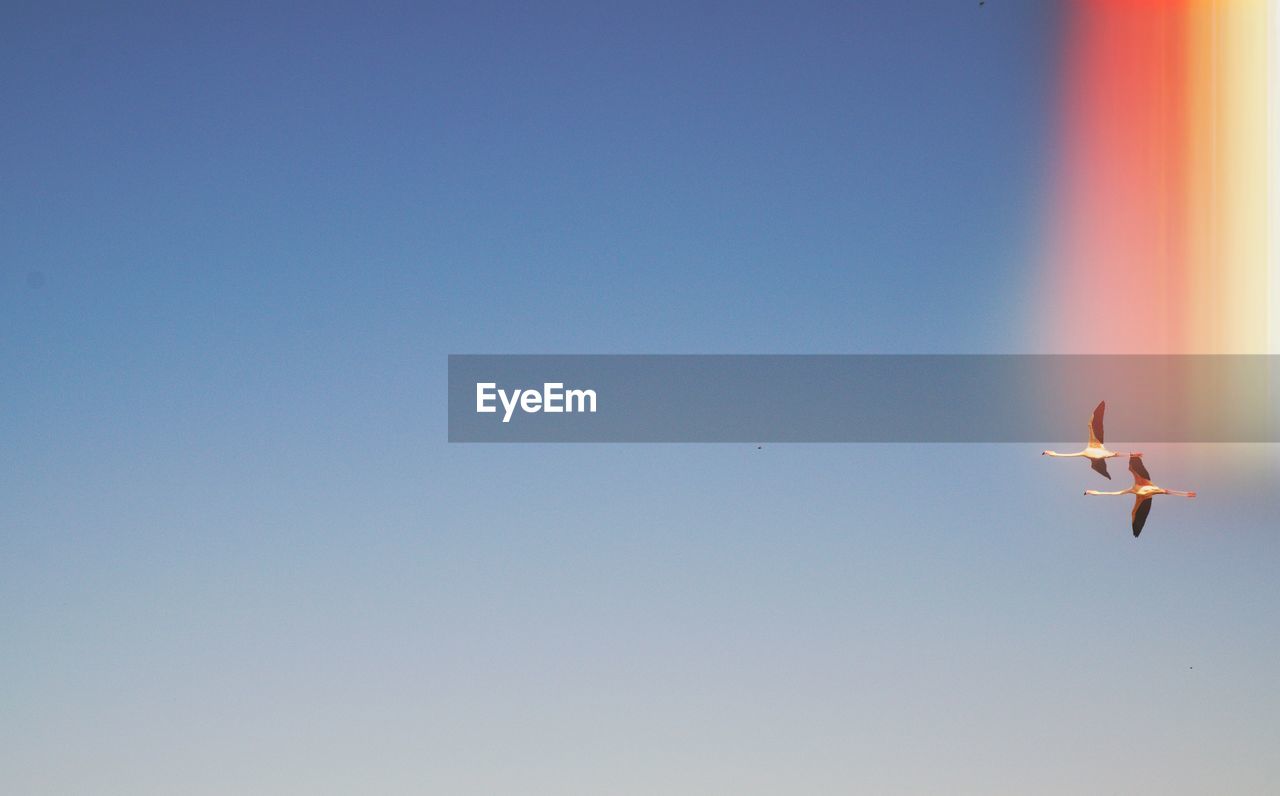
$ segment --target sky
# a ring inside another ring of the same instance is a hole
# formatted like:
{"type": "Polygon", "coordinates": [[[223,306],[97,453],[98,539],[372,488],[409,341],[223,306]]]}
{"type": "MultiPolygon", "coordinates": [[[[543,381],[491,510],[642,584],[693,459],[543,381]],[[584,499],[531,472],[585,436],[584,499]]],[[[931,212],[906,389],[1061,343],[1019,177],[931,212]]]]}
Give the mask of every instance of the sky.
{"type": "Polygon", "coordinates": [[[1211,467],[1222,446],[1146,446],[1156,482],[1202,495],[1158,502],[1140,541],[1128,533],[1129,499],[1081,497],[1101,484],[1082,461],[1044,461],[1034,445],[456,445],[446,443],[446,355],[461,353],[1019,353],[1049,351],[1034,331],[1060,142],[1064,5],[991,2],[618,4],[144,5],[10,4],[0,36],[0,174],[0,791],[24,793],[900,793],[1263,792],[1277,782],[1280,546],[1272,529],[1280,498],[1211,467]]]}

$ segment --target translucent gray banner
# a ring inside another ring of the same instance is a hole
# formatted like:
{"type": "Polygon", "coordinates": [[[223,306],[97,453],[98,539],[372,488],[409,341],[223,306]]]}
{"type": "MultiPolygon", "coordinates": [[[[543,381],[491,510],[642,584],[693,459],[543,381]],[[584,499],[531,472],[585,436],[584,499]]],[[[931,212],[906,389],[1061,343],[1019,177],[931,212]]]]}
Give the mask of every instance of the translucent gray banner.
{"type": "Polygon", "coordinates": [[[1279,442],[1280,356],[1120,355],[450,355],[448,365],[449,441],[456,442],[1051,442],[1087,441],[1087,420],[1098,401],[1107,400],[1106,439],[1131,442],[1279,442]]]}

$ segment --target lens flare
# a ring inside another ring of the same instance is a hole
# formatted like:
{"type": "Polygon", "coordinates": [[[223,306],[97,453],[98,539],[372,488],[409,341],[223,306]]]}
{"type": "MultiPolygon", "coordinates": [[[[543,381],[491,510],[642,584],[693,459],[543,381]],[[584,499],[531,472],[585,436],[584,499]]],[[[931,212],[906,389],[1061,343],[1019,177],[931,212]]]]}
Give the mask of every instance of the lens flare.
{"type": "Polygon", "coordinates": [[[1047,350],[1070,353],[1280,353],[1280,286],[1273,234],[1275,216],[1276,0],[1079,0],[1068,7],[1058,145],[1043,301],[1047,350]]]}

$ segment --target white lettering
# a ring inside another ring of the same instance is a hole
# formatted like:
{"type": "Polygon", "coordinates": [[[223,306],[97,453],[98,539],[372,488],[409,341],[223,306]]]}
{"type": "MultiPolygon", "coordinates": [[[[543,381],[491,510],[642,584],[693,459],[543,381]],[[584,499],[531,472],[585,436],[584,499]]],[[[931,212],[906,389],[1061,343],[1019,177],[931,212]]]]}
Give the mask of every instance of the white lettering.
{"type": "Polygon", "coordinates": [[[496,387],[496,383],[476,383],[476,413],[492,413],[496,412],[496,407],[489,404],[495,397],[491,391],[496,387]]]}
{"type": "Polygon", "coordinates": [[[596,394],[594,390],[589,389],[585,390],[572,389],[567,391],[566,396],[566,411],[571,412],[582,412],[584,411],[592,413],[596,412],[596,394]],[[589,408],[584,408],[588,398],[589,400],[589,408]],[[574,408],[574,401],[577,400],[577,409],[574,408]]]}
{"type": "Polygon", "coordinates": [[[584,412],[595,413],[597,409],[597,393],[591,389],[564,389],[564,384],[559,382],[545,382],[540,389],[516,389],[508,391],[497,387],[495,382],[476,383],[476,413],[494,413],[498,412],[495,402],[500,403],[503,409],[502,423],[509,423],[517,408],[524,413],[579,413],[584,412]]]}
{"type": "Polygon", "coordinates": [[[508,423],[517,405],[521,390],[518,389],[512,392],[509,402],[506,391],[499,389],[498,394],[505,410],[503,419],[503,423],[508,423]]]}
{"type": "Polygon", "coordinates": [[[560,413],[565,410],[557,401],[563,399],[564,395],[561,391],[563,387],[563,383],[544,383],[543,388],[543,411],[549,413],[560,413]]]}
{"type": "Polygon", "coordinates": [[[527,413],[535,413],[540,411],[542,398],[541,394],[534,390],[524,390],[521,399],[521,408],[527,413]]]}

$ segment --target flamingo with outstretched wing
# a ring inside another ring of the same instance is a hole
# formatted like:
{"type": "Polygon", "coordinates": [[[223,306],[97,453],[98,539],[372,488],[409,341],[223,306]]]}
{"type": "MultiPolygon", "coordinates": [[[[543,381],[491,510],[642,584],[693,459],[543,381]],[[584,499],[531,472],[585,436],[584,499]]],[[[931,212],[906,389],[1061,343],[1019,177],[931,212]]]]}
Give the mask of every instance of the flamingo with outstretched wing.
{"type": "Polygon", "coordinates": [[[1129,494],[1135,495],[1135,502],[1131,515],[1132,532],[1135,539],[1139,536],[1145,524],[1151,509],[1152,499],[1155,495],[1170,495],[1193,498],[1198,494],[1192,490],[1188,492],[1164,489],[1152,483],[1150,476],[1140,456],[1131,454],[1129,461],[1129,469],[1134,479],[1134,485],[1127,489],[1118,491],[1107,491],[1085,490],[1084,495],[1108,495],[1115,496],[1129,494]]]}
{"type": "Polygon", "coordinates": [[[1141,457],[1141,453],[1128,454],[1108,450],[1104,444],[1104,416],[1106,405],[1104,400],[1098,404],[1090,418],[1088,426],[1089,432],[1089,441],[1086,447],[1081,451],[1072,453],[1064,453],[1048,450],[1043,451],[1042,455],[1061,458],[1072,458],[1076,457],[1089,459],[1092,469],[1109,479],[1111,478],[1107,469],[1106,459],[1128,455],[1141,457]]]}

